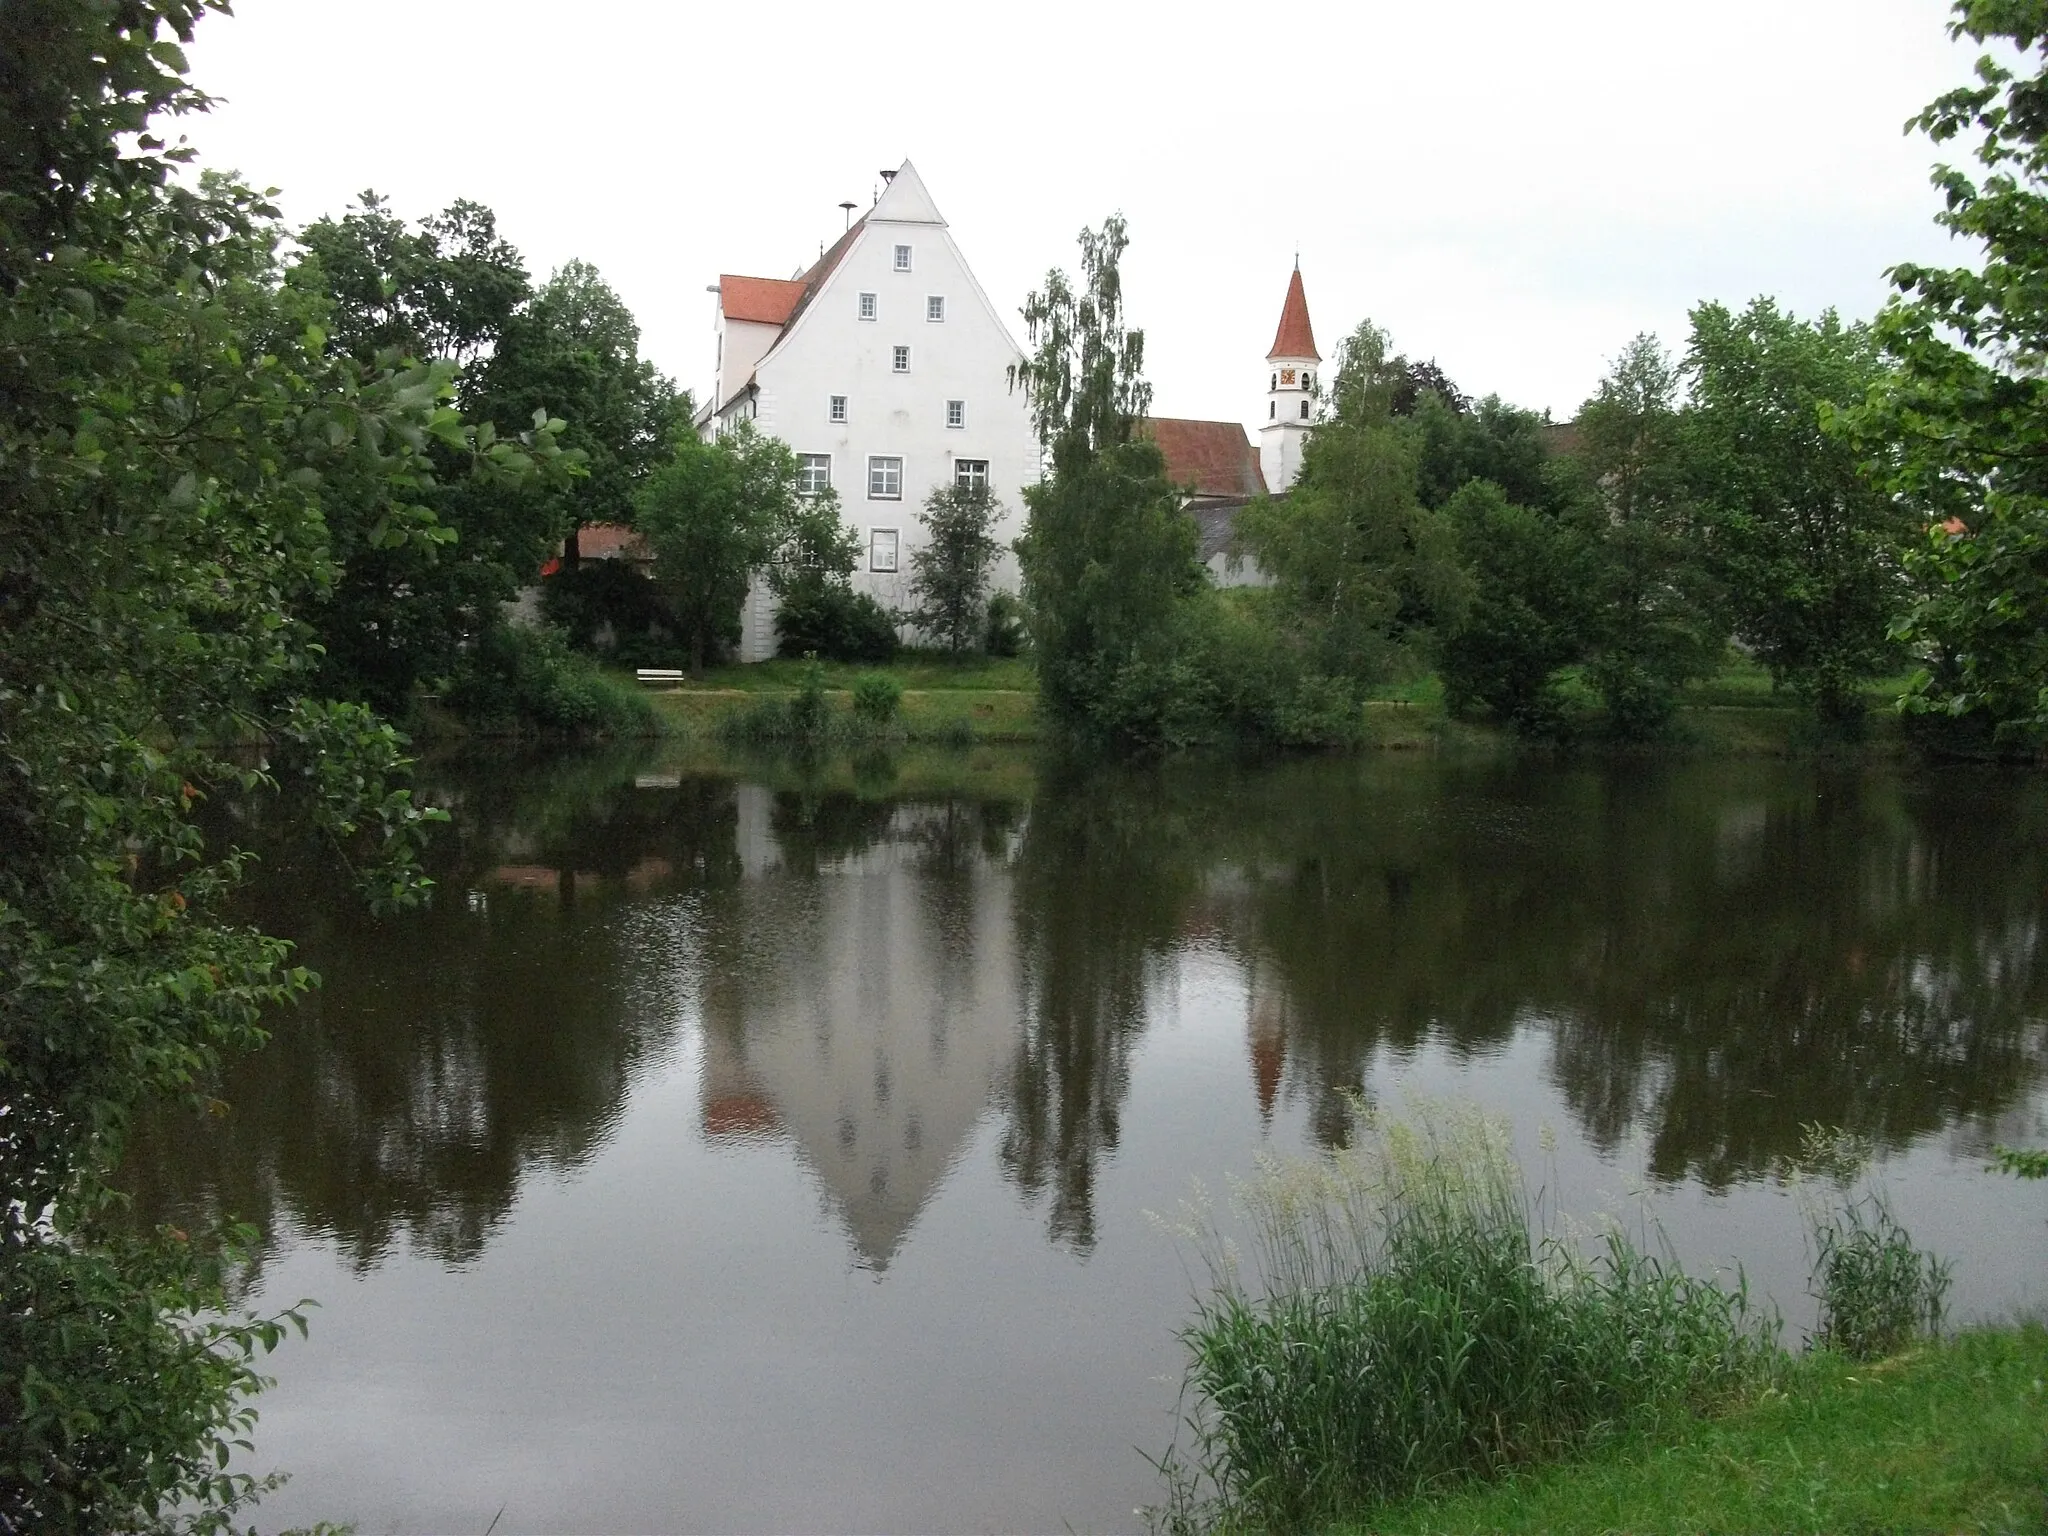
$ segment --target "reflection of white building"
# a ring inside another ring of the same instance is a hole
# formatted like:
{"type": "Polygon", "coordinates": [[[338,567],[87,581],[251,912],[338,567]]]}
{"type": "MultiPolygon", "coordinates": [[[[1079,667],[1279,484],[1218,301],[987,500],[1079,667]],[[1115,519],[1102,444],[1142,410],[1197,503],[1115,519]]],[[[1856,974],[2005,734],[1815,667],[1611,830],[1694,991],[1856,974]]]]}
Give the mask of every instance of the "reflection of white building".
{"type": "MultiPolygon", "coordinates": [[[[1023,530],[1022,488],[1039,478],[1039,453],[1022,393],[1010,389],[1009,372],[1023,355],[975,278],[914,167],[906,160],[871,207],[817,261],[788,280],[723,274],[717,285],[717,374],[698,426],[707,433],[746,419],[798,453],[808,485],[836,490],[847,518],[862,536],[863,562],[855,584],[891,608],[907,605],[908,553],[923,542],[918,515],[932,490],[949,484],[987,486],[1007,513],[995,534],[1005,550],[1023,530]]],[[[743,615],[740,660],[762,660],[775,651],[772,604],[764,584],[757,584],[743,615]]],[[[1013,591],[1017,583],[1014,561],[1006,552],[995,583],[1013,591]]]]}
{"type": "Polygon", "coordinates": [[[765,791],[749,787],[740,791],[745,890],[743,932],[771,937],[772,952],[751,957],[744,981],[724,977],[706,986],[701,1114],[705,1135],[715,1140],[780,1134],[794,1141],[841,1215],[865,1266],[885,1268],[986,1108],[998,1077],[1015,1052],[1020,1011],[1008,875],[976,854],[940,878],[929,872],[929,841],[946,815],[945,808],[905,806],[878,845],[808,876],[777,868],[766,842],[765,791]]]}

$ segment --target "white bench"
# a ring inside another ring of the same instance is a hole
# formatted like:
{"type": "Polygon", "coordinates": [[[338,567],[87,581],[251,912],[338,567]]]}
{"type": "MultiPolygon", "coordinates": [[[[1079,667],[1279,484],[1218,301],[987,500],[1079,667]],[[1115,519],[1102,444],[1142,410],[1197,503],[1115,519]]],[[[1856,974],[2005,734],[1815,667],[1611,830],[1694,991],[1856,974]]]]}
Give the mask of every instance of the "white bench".
{"type": "Polygon", "coordinates": [[[640,668],[636,670],[636,678],[639,684],[645,687],[679,687],[685,682],[687,674],[682,669],[640,668]]]}

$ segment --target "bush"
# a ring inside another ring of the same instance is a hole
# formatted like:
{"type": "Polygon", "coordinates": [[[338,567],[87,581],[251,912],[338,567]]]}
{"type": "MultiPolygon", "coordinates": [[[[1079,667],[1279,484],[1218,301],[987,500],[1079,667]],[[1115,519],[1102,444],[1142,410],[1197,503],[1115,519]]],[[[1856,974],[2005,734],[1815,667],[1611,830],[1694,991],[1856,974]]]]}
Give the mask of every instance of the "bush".
{"type": "Polygon", "coordinates": [[[873,598],[838,582],[821,582],[796,587],[783,600],[776,618],[779,654],[785,657],[815,655],[826,660],[845,662],[885,662],[894,658],[898,644],[893,617],[873,598]]]}
{"type": "Polygon", "coordinates": [[[852,709],[856,718],[869,726],[879,728],[888,726],[895,719],[904,690],[899,680],[889,674],[862,674],[854,681],[852,692],[852,709]]]}
{"type": "Polygon", "coordinates": [[[661,729],[654,708],[644,696],[604,675],[589,660],[573,652],[558,631],[502,625],[486,633],[463,659],[461,670],[446,694],[446,703],[471,727],[481,732],[579,738],[658,735],[661,729]]]}
{"type": "Polygon", "coordinates": [[[796,694],[789,702],[787,716],[790,734],[798,741],[817,742],[824,738],[830,726],[829,707],[824,690],[822,668],[813,655],[803,671],[796,694]]]}
{"type": "Polygon", "coordinates": [[[625,560],[587,560],[544,579],[541,584],[541,610],[549,624],[560,630],[575,648],[597,649],[601,634],[609,629],[611,646],[621,650],[630,646],[640,650],[664,618],[661,596],[653,581],[625,560]]]}
{"type": "Polygon", "coordinates": [[[1259,1276],[1248,1285],[1204,1218],[1215,1288],[1185,1333],[1197,1466],[1178,1473],[1173,1523],[1196,1523],[1198,1478],[1211,1487],[1217,1523],[1264,1530],[1295,1530],[1468,1476],[1493,1476],[1519,1463],[1570,1454],[1603,1438],[1692,1410],[1771,1371],[1783,1356],[1743,1299],[1640,1253],[1617,1231],[1591,1261],[1557,1239],[1533,1236],[1528,1197],[1503,1126],[1477,1118],[1392,1126],[1367,1117],[1363,1148],[1316,1162],[1268,1162],[1243,1195],[1259,1276]]]}
{"type": "Polygon", "coordinates": [[[1028,639],[1022,602],[1016,595],[1005,591],[996,591],[988,599],[985,618],[984,651],[991,657],[1006,658],[1022,654],[1028,639]]]}

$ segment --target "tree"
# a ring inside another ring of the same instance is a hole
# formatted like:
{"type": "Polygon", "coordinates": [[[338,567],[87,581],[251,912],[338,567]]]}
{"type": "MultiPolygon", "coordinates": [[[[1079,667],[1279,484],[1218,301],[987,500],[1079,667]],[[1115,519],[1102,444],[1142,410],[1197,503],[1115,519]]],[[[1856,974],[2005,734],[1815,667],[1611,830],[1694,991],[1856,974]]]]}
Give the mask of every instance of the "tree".
{"type": "Polygon", "coordinates": [[[1568,724],[1556,688],[1561,670],[1582,660],[1597,625],[1598,533],[1580,517],[1554,515],[1512,503],[1502,488],[1486,480],[1470,480],[1452,498],[1445,513],[1458,533],[1460,552],[1474,583],[1473,600],[1443,647],[1441,669],[1447,703],[1455,713],[1481,706],[1524,735],[1555,735],[1568,724]]]}
{"type": "Polygon", "coordinates": [[[1910,529],[1910,515],[1864,472],[1853,445],[1823,430],[1823,414],[1861,404],[1882,368],[1867,328],[1842,325],[1831,311],[1808,325],[1760,297],[1738,316],[1717,303],[1696,307],[1685,368],[1692,381],[1692,405],[1684,424],[1706,565],[1723,592],[1738,635],[1783,683],[1802,695],[1822,720],[1842,721],[1861,713],[1857,684],[1890,666],[1897,652],[1886,630],[1906,598],[1898,556],[1910,529]]]}
{"type": "Polygon", "coordinates": [[[464,368],[489,354],[532,290],[520,252],[497,233],[494,213],[483,205],[462,199],[410,230],[380,194],[366,190],[342,218],[324,217],[300,232],[299,242],[308,255],[299,275],[329,295],[334,304],[331,340],[363,362],[389,351],[426,360],[448,360],[464,368]]]}
{"type": "Polygon", "coordinates": [[[1013,371],[1012,386],[1024,388],[1049,473],[1026,490],[1027,527],[1018,547],[1043,699],[1054,716],[1077,733],[1140,747],[1187,739],[1208,717],[1185,645],[1186,601],[1205,580],[1195,560],[1196,534],[1154,444],[1134,439],[1134,425],[1149,407],[1150,391],[1142,378],[1143,334],[1124,325],[1119,263],[1129,238],[1121,216],[1111,216],[1099,230],[1082,230],[1080,286],[1055,268],[1023,307],[1032,354],[1013,371]]]}
{"type": "Polygon", "coordinates": [[[1340,348],[1331,416],[1310,435],[1300,478],[1285,499],[1254,503],[1240,518],[1241,535],[1263,567],[1274,576],[1280,606],[1319,670],[1361,684],[1425,664],[1438,627],[1455,622],[1467,598],[1467,582],[1457,560],[1454,530],[1441,514],[1422,505],[1417,487],[1418,438],[1411,421],[1393,414],[1406,365],[1386,359],[1386,335],[1367,321],[1340,348]]]}
{"type": "Polygon", "coordinates": [[[777,601],[778,654],[788,657],[814,656],[839,661],[887,661],[894,655],[897,642],[893,617],[871,596],[853,591],[851,579],[863,553],[859,534],[845,522],[836,492],[828,488],[795,496],[783,517],[767,579],[777,601]]]}
{"type": "Polygon", "coordinates": [[[672,627],[690,654],[692,670],[699,670],[739,640],[743,604],[754,572],[767,563],[796,517],[800,503],[796,460],[786,446],[742,423],[709,443],[684,432],[673,441],[671,457],[645,480],[636,496],[636,525],[650,540],[672,627]]]}
{"type": "Polygon", "coordinates": [[[465,398],[466,411],[507,431],[524,424],[540,409],[566,422],[562,443],[583,453],[589,474],[545,518],[549,527],[566,526],[570,563],[574,564],[576,529],[585,522],[628,522],[637,485],[665,457],[676,434],[688,428],[691,398],[639,354],[640,331],[631,313],[591,264],[573,260],[556,271],[504,325],[489,358],[478,365],[465,398]]]}
{"type": "Polygon", "coordinates": [[[1595,635],[1587,676],[1603,699],[1611,731],[1629,740],[1651,737],[1668,728],[1683,683],[1708,671],[1721,657],[1726,631],[1696,555],[1679,401],[1679,373],[1656,337],[1644,334],[1631,341],[1579,414],[1577,457],[1605,512],[1597,593],[1601,622],[1595,635]]]}
{"type": "Polygon", "coordinates": [[[1875,336],[1895,367],[1864,409],[1842,413],[1836,424],[1872,458],[1887,458],[1886,487],[1926,516],[1928,532],[1906,559],[1918,591],[1895,631],[1923,663],[1901,704],[1905,710],[1974,739],[2037,747],[2048,738],[2048,373],[2048,251],[2038,234],[2048,223],[2048,115],[2048,7],[2039,0],[1957,0],[1950,34],[2017,48],[2023,63],[2014,69],[1987,55],[1977,64],[1977,82],[1941,96],[1911,123],[1938,144],[1973,134],[1979,172],[1939,165],[1933,179],[1946,201],[1937,223],[1983,249],[1978,266],[1947,269],[1904,263],[1889,273],[1899,293],[1874,324],[1875,336]]]}
{"type": "Polygon", "coordinates": [[[1001,549],[991,532],[1000,517],[1000,504],[986,488],[937,486],[927,498],[921,518],[928,542],[911,556],[911,594],[917,605],[907,616],[919,629],[937,640],[955,656],[979,646],[985,637],[988,583],[1001,549]]]}
{"type": "Polygon", "coordinates": [[[182,1234],[121,1235],[106,1181],[136,1107],[151,1097],[187,1094],[223,1053],[259,1042],[262,1011],[302,993],[314,979],[226,907],[245,857],[209,843],[194,815],[209,795],[300,783],[305,813],[378,901],[403,906],[421,890],[413,857],[424,814],[410,802],[397,736],[362,707],[307,693],[316,660],[302,610],[335,579],[327,512],[336,495],[374,505],[365,533],[381,546],[434,537],[430,444],[461,470],[498,480],[563,467],[553,435],[491,440],[460,422],[449,368],[371,364],[328,352],[313,296],[280,281],[276,212],[247,189],[216,177],[178,182],[152,120],[206,106],[182,75],[201,0],[41,0],[9,11],[8,49],[34,71],[0,70],[0,347],[9,369],[0,414],[0,838],[0,1287],[0,1524],[45,1532],[155,1528],[173,1515],[203,1531],[222,1527],[253,1482],[219,1470],[249,1424],[254,1352],[276,1341],[281,1321],[228,1315],[216,1256],[182,1234]],[[247,766],[249,742],[265,742],[269,768],[247,766]]]}
{"type": "Polygon", "coordinates": [[[535,292],[518,251],[499,235],[490,209],[467,200],[408,227],[377,194],[365,192],[357,208],[302,231],[305,252],[294,281],[328,296],[330,341],[337,348],[363,359],[398,353],[459,366],[459,400],[465,415],[510,436],[538,421],[560,421],[559,441],[581,458],[587,473],[571,485],[484,486],[453,476],[431,495],[446,541],[384,549],[361,547],[345,517],[334,518],[343,574],[319,617],[329,687],[388,711],[403,711],[423,686],[453,701],[479,694],[465,670],[504,622],[504,606],[565,543],[573,566],[582,522],[627,520],[635,490],[688,419],[688,398],[638,354],[638,330],[630,314],[592,266],[571,261],[535,292]]]}

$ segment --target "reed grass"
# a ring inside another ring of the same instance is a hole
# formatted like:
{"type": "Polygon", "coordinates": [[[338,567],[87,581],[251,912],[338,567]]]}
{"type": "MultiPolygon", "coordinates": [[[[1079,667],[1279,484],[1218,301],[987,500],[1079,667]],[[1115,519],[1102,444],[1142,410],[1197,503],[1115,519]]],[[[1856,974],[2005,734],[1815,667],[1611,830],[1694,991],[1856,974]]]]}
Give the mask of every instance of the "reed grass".
{"type": "Polygon", "coordinates": [[[1751,1310],[1745,1288],[1724,1291],[1610,1231],[1591,1248],[1543,1231],[1504,1127],[1476,1115],[1433,1112],[1410,1124],[1365,1116],[1358,1146],[1320,1161],[1267,1161],[1238,1194],[1251,1236],[1242,1256],[1205,1219],[1198,1226],[1211,1286],[1185,1332],[1191,1451],[1164,1459],[1170,1498],[1158,1521],[1170,1531],[1228,1527],[1294,1532],[1374,1506],[1564,1455],[1703,1407],[1767,1379],[1782,1363],[1774,1319],[1751,1310]]]}

